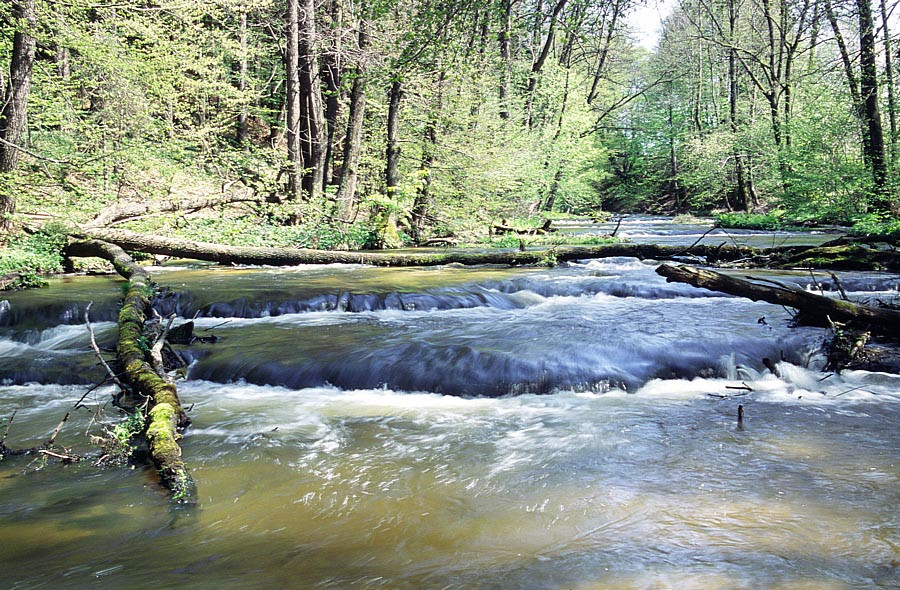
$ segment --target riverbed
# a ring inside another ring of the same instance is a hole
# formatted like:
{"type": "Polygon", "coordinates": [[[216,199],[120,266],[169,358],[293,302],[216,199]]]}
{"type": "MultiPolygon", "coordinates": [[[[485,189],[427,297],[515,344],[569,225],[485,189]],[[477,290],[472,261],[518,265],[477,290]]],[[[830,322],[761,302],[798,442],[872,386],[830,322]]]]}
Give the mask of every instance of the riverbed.
{"type": "MultiPolygon", "coordinates": [[[[555,268],[443,267],[384,270],[352,265],[274,269],[184,265],[150,269],[157,282],[169,289],[159,305],[218,341],[181,349],[189,367],[178,389],[193,421],[182,443],[200,497],[195,511],[173,510],[149,467],[97,469],[89,464],[43,466],[32,457],[0,460],[0,588],[145,588],[630,589],[847,589],[900,588],[900,375],[855,371],[822,373],[822,328],[792,328],[789,310],[663,281],[651,261],[619,258],[576,262],[555,268]]],[[[0,418],[16,415],[5,444],[14,447],[38,446],[101,373],[95,365],[83,319],[88,302],[100,345],[111,344],[121,281],[112,277],[65,277],[38,291],[2,295],[0,306],[0,418]]],[[[119,419],[106,386],[87,395],[87,409],[73,412],[57,441],[79,452],[90,451],[86,434],[99,407],[109,422],[119,419]]],[[[633,239],[690,245],[709,228],[638,217],[625,230],[633,239]]],[[[889,299],[900,293],[900,276],[878,273],[841,273],[852,298],[889,299]]],[[[785,272],[774,276],[809,289],[827,289],[831,277],[785,272]]],[[[826,240],[804,234],[783,236],[746,232],[749,242],[826,240]]],[[[583,234],[608,229],[574,223],[569,231],[583,234]]]]}

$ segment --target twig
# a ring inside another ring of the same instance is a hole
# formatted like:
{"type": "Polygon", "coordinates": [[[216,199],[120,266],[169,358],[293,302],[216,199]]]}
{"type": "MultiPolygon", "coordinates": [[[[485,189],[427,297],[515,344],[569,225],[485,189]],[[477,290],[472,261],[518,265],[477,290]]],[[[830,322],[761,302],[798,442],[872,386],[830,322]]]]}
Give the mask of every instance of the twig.
{"type": "Polygon", "coordinates": [[[101,364],[106,370],[109,380],[112,380],[118,387],[124,391],[126,387],[119,379],[102,356],[100,349],[96,341],[95,336],[89,317],[89,311],[94,301],[90,301],[86,307],[84,315],[85,321],[90,337],[91,346],[96,356],[101,364]]]}
{"type": "Polygon", "coordinates": [[[614,230],[613,231],[610,235],[610,237],[616,237],[618,231],[622,222],[626,216],[627,215],[621,215],[618,220],[614,230]]]}
{"type": "Polygon", "coordinates": [[[21,146],[8,141],[0,136],[0,143],[40,160],[56,164],[67,165],[72,163],[71,161],[54,159],[40,155],[21,146]]]}
{"type": "Polygon", "coordinates": [[[9,417],[5,431],[2,438],[0,438],[0,447],[4,444],[6,439],[8,435],[12,424],[18,410],[16,408],[10,417],[9,417]]]}
{"type": "Polygon", "coordinates": [[[830,276],[838,289],[841,296],[842,300],[849,301],[849,299],[840,281],[834,272],[829,271],[830,276]]]}
{"type": "Polygon", "coordinates": [[[211,331],[215,329],[230,323],[233,321],[229,319],[229,320],[220,323],[214,326],[208,328],[204,328],[203,331],[211,331]]]}
{"type": "Polygon", "coordinates": [[[742,381],[742,385],[740,386],[727,386],[724,388],[728,389],[739,390],[743,390],[749,392],[755,391],[745,382],[742,381]]]}
{"type": "MultiPolygon", "coordinates": [[[[682,251],[673,256],[680,256],[688,252],[696,246],[709,234],[713,231],[720,228],[713,226],[703,234],[692,244],[688,247],[682,251]]],[[[613,236],[616,234],[614,232],[613,236]]]]}
{"type": "Polygon", "coordinates": [[[60,454],[46,449],[41,449],[37,452],[41,454],[54,457],[60,459],[64,461],[78,461],[82,458],[77,455],[60,454]]]}
{"type": "Polygon", "coordinates": [[[87,396],[94,391],[110,382],[112,378],[108,377],[100,382],[90,387],[82,396],[79,400],[73,407],[73,409],[78,409],[82,407],[87,407],[82,405],[82,403],[87,396]]]}
{"type": "Polygon", "coordinates": [[[809,273],[814,285],[816,289],[818,289],[821,295],[825,297],[824,291],[820,284],[818,282],[814,274],[812,269],[809,269],[809,273]]]}
{"type": "MultiPolygon", "coordinates": [[[[855,391],[861,389],[866,386],[862,385],[864,386],[860,386],[852,388],[835,395],[834,397],[838,397],[850,392],[855,391]]],[[[868,393],[872,394],[873,393],[868,391],[864,393],[868,393]]]]}
{"type": "Polygon", "coordinates": [[[44,447],[52,447],[53,443],[54,443],[56,438],[68,419],[70,414],[68,411],[63,418],[59,423],[53,432],[51,436],[45,444],[44,447]]]}

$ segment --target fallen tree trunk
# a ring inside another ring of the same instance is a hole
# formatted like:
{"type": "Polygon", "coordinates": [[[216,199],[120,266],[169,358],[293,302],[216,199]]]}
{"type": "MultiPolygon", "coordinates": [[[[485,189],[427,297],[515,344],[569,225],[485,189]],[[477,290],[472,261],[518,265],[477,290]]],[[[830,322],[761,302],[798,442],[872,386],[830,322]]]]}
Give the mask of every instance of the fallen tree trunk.
{"type": "Polygon", "coordinates": [[[796,247],[773,251],[774,255],[772,259],[773,266],[784,268],[828,268],[838,270],[877,270],[900,271],[900,256],[896,250],[889,250],[866,247],[859,243],[850,243],[839,245],[825,245],[813,248],[797,249],[796,247]]]}
{"type": "Polygon", "coordinates": [[[148,361],[146,351],[147,345],[144,341],[144,326],[150,306],[149,298],[152,288],[149,275],[145,269],[134,262],[119,246],[94,240],[90,248],[90,255],[102,257],[112,263],[117,271],[128,283],[118,320],[117,357],[123,371],[123,379],[131,388],[135,394],[148,400],[146,432],[151,457],[159,472],[162,484],[171,490],[173,499],[180,503],[193,504],[197,501],[195,485],[182,458],[182,451],[177,441],[180,437],[179,430],[188,426],[190,422],[180,403],[174,383],[159,376],[148,361]]]}
{"type": "Polygon", "coordinates": [[[828,324],[828,318],[835,322],[856,322],[869,325],[873,331],[888,335],[900,335],[900,311],[872,307],[818,295],[799,288],[772,282],[765,284],[752,281],[757,279],[745,280],[713,271],[701,269],[686,265],[661,265],[655,271],[666,278],[668,282],[682,282],[698,287],[765,302],[782,305],[796,309],[807,318],[816,318],[823,326],[828,324]]]}
{"type": "Polygon", "coordinates": [[[660,260],[689,255],[705,257],[712,261],[732,261],[751,258],[760,254],[758,250],[748,247],[699,245],[690,248],[649,244],[610,244],[594,246],[565,246],[521,252],[516,251],[424,253],[413,253],[328,251],[308,249],[248,247],[233,246],[146,235],[120,229],[98,229],[76,232],[76,236],[88,239],[70,245],[68,251],[71,256],[96,256],[96,240],[112,243],[128,250],[230,264],[285,265],[342,263],[382,266],[424,266],[456,263],[466,265],[489,264],[519,265],[544,263],[550,254],[558,261],[611,257],[631,257],[660,260]]]}

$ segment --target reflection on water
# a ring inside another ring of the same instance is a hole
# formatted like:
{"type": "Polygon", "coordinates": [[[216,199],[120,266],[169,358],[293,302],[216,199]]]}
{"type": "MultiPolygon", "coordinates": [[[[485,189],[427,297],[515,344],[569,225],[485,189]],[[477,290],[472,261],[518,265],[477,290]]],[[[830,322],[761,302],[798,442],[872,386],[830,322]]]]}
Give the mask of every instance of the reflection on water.
{"type": "MultiPolygon", "coordinates": [[[[97,470],[89,465],[39,467],[32,457],[4,458],[0,469],[0,589],[188,588],[219,590],[256,588],[523,589],[889,589],[900,585],[900,376],[852,371],[826,377],[817,370],[820,329],[788,330],[782,309],[663,282],[648,264],[621,258],[548,269],[424,269],[409,273],[354,267],[156,273],[161,283],[174,282],[184,309],[203,310],[196,324],[221,336],[220,343],[191,348],[191,379],[178,387],[195,421],[182,442],[200,493],[201,508],[195,513],[172,513],[149,468],[97,470]],[[272,313],[278,302],[340,301],[344,293],[372,303],[366,309],[330,307],[272,313]],[[457,387],[457,393],[503,394],[534,390],[546,395],[455,397],[438,394],[457,387]],[[760,363],[764,355],[777,361],[777,378],[760,363]],[[218,285],[231,285],[218,306],[212,314],[218,285]],[[743,429],[735,424],[738,404],[746,409],[743,429]]],[[[14,296],[0,338],[0,418],[18,412],[6,443],[13,448],[40,445],[86,387],[65,384],[64,372],[90,380],[92,362],[83,328],[58,316],[117,287],[110,279],[90,279],[43,292],[40,304],[14,296]]],[[[88,409],[74,413],[58,441],[83,453],[93,408],[107,402],[111,390],[105,387],[88,395],[88,409]]],[[[853,291],[891,293],[897,276],[841,275],[853,291]]],[[[110,340],[113,325],[97,319],[101,340],[110,340]]],[[[780,275],[809,287],[809,275],[780,275]]]]}

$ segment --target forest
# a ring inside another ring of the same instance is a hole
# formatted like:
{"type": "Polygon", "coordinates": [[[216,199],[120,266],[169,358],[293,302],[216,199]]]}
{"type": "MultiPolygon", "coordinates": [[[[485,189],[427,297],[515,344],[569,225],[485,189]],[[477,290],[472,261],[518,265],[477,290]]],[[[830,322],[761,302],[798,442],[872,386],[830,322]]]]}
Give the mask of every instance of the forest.
{"type": "Polygon", "coordinates": [[[0,220],[9,239],[27,228],[85,223],[121,225],[144,232],[230,244],[353,249],[422,244],[433,238],[485,239],[490,227],[508,219],[536,226],[554,215],[602,216],[606,212],[719,213],[722,224],[776,227],[829,223],[855,227],[858,234],[896,235],[898,198],[895,72],[898,59],[894,3],[865,0],[686,0],[673,7],[651,52],[636,41],[629,16],[639,7],[633,0],[297,1],[114,3],[22,1],[6,3],[0,16],[3,104],[0,120],[0,220]],[[203,206],[229,204],[226,214],[184,215],[203,206]],[[114,204],[131,215],[97,216],[114,204]]]}
{"type": "Polygon", "coordinates": [[[900,453],[900,133],[897,129],[900,23],[897,0],[296,0],[11,0],[0,5],[0,543],[0,588],[247,588],[477,589],[894,589],[900,576],[900,531],[896,516],[900,453]]]}

